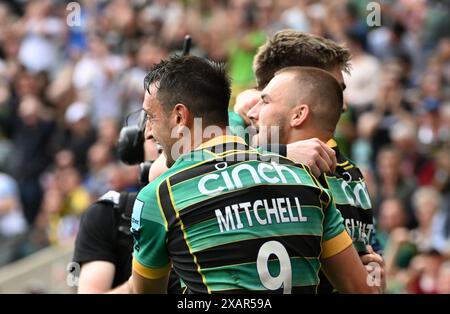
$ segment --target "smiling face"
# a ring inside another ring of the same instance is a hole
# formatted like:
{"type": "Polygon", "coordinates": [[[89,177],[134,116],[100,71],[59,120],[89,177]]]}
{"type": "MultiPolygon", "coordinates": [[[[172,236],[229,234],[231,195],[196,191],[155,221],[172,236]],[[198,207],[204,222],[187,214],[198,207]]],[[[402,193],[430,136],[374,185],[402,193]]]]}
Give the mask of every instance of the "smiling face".
{"type": "Polygon", "coordinates": [[[289,130],[289,122],[290,112],[292,108],[291,104],[293,100],[292,91],[289,90],[289,86],[293,78],[293,74],[289,73],[284,73],[274,77],[264,89],[261,93],[261,100],[248,112],[248,116],[251,121],[253,126],[258,130],[258,144],[261,145],[272,143],[286,144],[287,142],[289,130]]]}
{"type": "MultiPolygon", "coordinates": [[[[288,123],[288,116],[286,115],[289,111],[289,106],[285,103],[281,103],[279,99],[292,100],[284,96],[293,93],[292,89],[290,90],[288,81],[294,79],[284,72],[283,75],[278,75],[269,82],[261,94],[266,94],[263,100],[262,99],[247,112],[247,116],[250,120],[253,127],[259,131],[260,127],[280,126],[279,133],[280,143],[283,143],[286,139],[286,135],[288,123]]],[[[341,67],[337,66],[326,71],[335,78],[341,87],[343,92],[346,88],[341,67]]],[[[260,142],[266,136],[262,135],[258,137],[258,143],[262,146],[266,141],[260,142]]],[[[342,113],[348,109],[347,104],[343,101],[342,113]]],[[[268,134],[268,139],[273,138],[272,134],[268,134]]]]}
{"type": "Polygon", "coordinates": [[[145,138],[146,140],[150,139],[161,145],[167,160],[167,166],[170,167],[174,162],[174,161],[171,155],[171,149],[177,139],[176,138],[172,138],[171,133],[172,128],[176,126],[171,122],[172,113],[168,114],[164,109],[162,104],[157,98],[158,91],[154,84],[152,84],[149,89],[151,93],[145,92],[144,100],[142,106],[147,115],[147,118],[145,130],[145,138]]]}

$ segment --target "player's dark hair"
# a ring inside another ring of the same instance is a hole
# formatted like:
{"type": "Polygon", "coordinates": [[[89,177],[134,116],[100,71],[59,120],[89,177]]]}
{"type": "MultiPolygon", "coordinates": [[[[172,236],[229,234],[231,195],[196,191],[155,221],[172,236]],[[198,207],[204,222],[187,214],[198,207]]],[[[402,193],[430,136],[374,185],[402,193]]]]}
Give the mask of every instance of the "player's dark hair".
{"type": "Polygon", "coordinates": [[[165,111],[168,112],[178,103],[182,103],[193,113],[194,117],[203,118],[204,121],[211,125],[215,125],[224,126],[228,124],[228,105],[231,93],[230,82],[223,65],[206,59],[194,56],[173,56],[168,60],[164,60],[154,66],[144,79],[144,88],[150,94],[150,86],[154,83],[158,91],[158,99],[161,103],[165,111]]]}

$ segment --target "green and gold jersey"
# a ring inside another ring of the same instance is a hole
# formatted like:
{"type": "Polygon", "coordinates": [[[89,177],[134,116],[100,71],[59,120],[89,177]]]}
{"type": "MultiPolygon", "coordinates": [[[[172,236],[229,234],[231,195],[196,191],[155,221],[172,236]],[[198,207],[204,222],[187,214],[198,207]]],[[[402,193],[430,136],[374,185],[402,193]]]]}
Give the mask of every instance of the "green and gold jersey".
{"type": "MultiPolygon", "coordinates": [[[[344,220],[344,226],[352,239],[354,247],[360,255],[368,254],[366,245],[371,244],[374,231],[372,206],[371,205],[370,198],[364,178],[358,167],[341,153],[334,140],[330,140],[327,145],[336,151],[337,165],[335,172],[331,174],[322,175],[319,179],[323,186],[328,188],[328,191],[332,194],[336,207],[341,213],[344,220]]],[[[320,275],[321,282],[319,288],[319,293],[332,293],[334,289],[322,272],[320,275]]]]}
{"type": "Polygon", "coordinates": [[[357,166],[350,160],[341,153],[334,140],[330,140],[327,144],[329,147],[333,148],[336,154],[337,162],[336,171],[332,174],[323,176],[319,179],[323,184],[323,186],[328,188],[333,197],[336,206],[341,213],[344,219],[344,225],[352,239],[355,247],[359,254],[367,254],[366,245],[370,244],[374,230],[373,221],[373,213],[369,193],[363,175],[357,166]]]}
{"type": "Polygon", "coordinates": [[[164,277],[172,266],[191,293],[238,293],[242,292],[289,293],[315,293],[319,282],[320,259],[332,257],[351,245],[351,240],[344,228],[342,217],[330,196],[311,175],[309,169],[277,155],[258,151],[248,147],[240,137],[223,136],[205,143],[197,149],[180,157],[168,171],[141,190],[134,205],[131,230],[135,241],[134,248],[133,269],[145,278],[154,279],[164,277]]]}

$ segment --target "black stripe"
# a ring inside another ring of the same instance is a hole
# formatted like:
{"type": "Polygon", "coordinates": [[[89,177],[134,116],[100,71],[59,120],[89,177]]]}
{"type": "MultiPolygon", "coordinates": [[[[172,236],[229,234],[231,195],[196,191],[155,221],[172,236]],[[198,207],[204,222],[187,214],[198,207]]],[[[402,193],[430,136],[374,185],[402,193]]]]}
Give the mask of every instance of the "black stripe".
{"type": "Polygon", "coordinates": [[[366,224],[373,224],[373,216],[372,209],[365,210],[357,207],[346,204],[338,204],[336,205],[337,209],[341,212],[343,218],[346,219],[352,219],[352,218],[358,221],[360,221],[366,224]]]}
{"type": "Polygon", "coordinates": [[[177,221],[176,215],[171,201],[167,183],[166,180],[160,184],[158,192],[159,192],[160,200],[163,211],[167,221],[168,221],[168,228],[169,232],[167,234],[168,243],[170,244],[170,251],[178,252],[189,255],[189,251],[184,240],[184,236],[177,221]]]}
{"type": "MultiPolygon", "coordinates": [[[[281,288],[277,290],[261,290],[257,291],[253,290],[238,289],[228,290],[224,290],[212,291],[212,293],[217,294],[282,294],[283,292],[283,288],[281,288]]],[[[310,286],[304,286],[292,287],[291,293],[294,294],[316,294],[316,285],[312,285],[310,286]]]]}
{"type": "Polygon", "coordinates": [[[349,181],[348,174],[350,175],[351,179],[351,181],[355,181],[364,180],[364,178],[361,172],[358,167],[354,164],[354,162],[349,159],[344,155],[337,149],[335,149],[336,153],[337,162],[340,164],[347,162],[349,163],[344,166],[340,166],[338,165],[334,174],[336,177],[341,178],[347,181],[348,182],[349,181]],[[347,167],[352,167],[346,170],[347,167]]]}
{"type": "Polygon", "coordinates": [[[350,163],[347,165],[353,165],[355,164],[344,155],[342,153],[339,149],[338,147],[333,147],[334,152],[335,150],[337,163],[342,164],[347,161],[350,163]]]}
{"type": "Polygon", "coordinates": [[[164,180],[159,186],[158,190],[161,206],[169,227],[174,225],[176,221],[176,214],[171,201],[168,186],[166,180],[164,180]]]}
{"type": "MultiPolygon", "coordinates": [[[[289,198],[292,208],[295,204],[294,197],[298,197],[301,206],[314,206],[321,207],[319,196],[320,192],[319,188],[301,185],[258,185],[234,191],[227,194],[218,195],[204,201],[196,203],[181,210],[180,215],[186,228],[200,222],[210,219],[216,218],[214,210],[219,209],[223,210],[225,206],[248,202],[252,203],[260,199],[283,198],[289,198]]],[[[244,209],[239,210],[241,217],[244,217],[245,213],[244,209]]]]}
{"type": "MultiPolygon", "coordinates": [[[[203,269],[216,267],[222,267],[232,265],[255,262],[257,258],[260,249],[263,244],[272,240],[280,242],[286,249],[290,257],[319,258],[321,250],[321,236],[303,235],[291,235],[289,236],[279,236],[239,241],[213,247],[196,253],[197,259],[198,262],[203,269]],[[216,258],[219,256],[221,257],[220,259],[216,258]]],[[[276,257],[272,255],[271,259],[275,259],[276,257]]]]}
{"type": "Polygon", "coordinates": [[[167,180],[162,182],[158,191],[162,208],[169,225],[168,238],[168,249],[173,266],[173,267],[176,272],[185,282],[189,286],[196,287],[196,291],[201,291],[203,294],[208,292],[206,285],[202,282],[202,277],[198,272],[197,267],[193,255],[191,255],[186,240],[184,239],[184,235],[181,229],[181,225],[176,217],[176,210],[173,206],[171,200],[167,180]]]}
{"type": "Polygon", "coordinates": [[[207,293],[207,289],[205,285],[202,280],[202,278],[198,272],[197,267],[189,250],[184,239],[184,235],[179,224],[169,233],[168,249],[174,270],[179,278],[182,278],[186,285],[190,288],[201,293],[207,293]]]}
{"type": "MultiPolygon", "coordinates": [[[[183,170],[177,173],[170,177],[170,185],[173,186],[175,185],[196,177],[205,175],[211,172],[217,171],[216,165],[224,161],[220,159],[213,159],[209,161],[202,164],[189,169],[183,170]]],[[[238,159],[233,157],[234,160],[230,159],[226,159],[227,167],[234,165],[243,161],[242,159],[238,159]]],[[[243,157],[248,161],[248,155],[243,157]]]]}
{"type": "Polygon", "coordinates": [[[334,289],[333,285],[331,283],[322,271],[319,272],[320,283],[318,287],[318,293],[321,294],[329,294],[333,293],[334,289]]]}
{"type": "Polygon", "coordinates": [[[248,150],[249,148],[249,146],[245,144],[237,142],[226,142],[228,143],[224,143],[209,147],[205,148],[208,150],[216,154],[218,154],[223,153],[227,151],[238,150],[248,150]]]}
{"type": "Polygon", "coordinates": [[[224,162],[223,158],[227,163],[227,167],[234,165],[241,162],[251,160],[251,158],[254,160],[258,159],[256,154],[239,154],[235,153],[230,156],[222,158],[213,159],[200,165],[182,171],[170,176],[170,182],[171,186],[178,184],[195,177],[205,175],[211,172],[217,171],[216,164],[224,162]]]}

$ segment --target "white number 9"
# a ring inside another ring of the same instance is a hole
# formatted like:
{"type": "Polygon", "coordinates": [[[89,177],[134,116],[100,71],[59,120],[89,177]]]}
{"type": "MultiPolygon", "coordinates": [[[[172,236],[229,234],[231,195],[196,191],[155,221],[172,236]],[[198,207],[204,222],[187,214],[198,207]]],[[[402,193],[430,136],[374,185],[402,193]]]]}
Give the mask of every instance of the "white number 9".
{"type": "Polygon", "coordinates": [[[290,294],[292,289],[292,271],[290,259],[288,253],[286,249],[280,242],[276,241],[270,241],[263,244],[260,249],[258,254],[257,261],[257,270],[261,281],[264,287],[270,290],[276,290],[283,287],[283,293],[290,294]],[[280,272],[277,277],[274,277],[270,274],[268,264],[269,258],[272,254],[276,256],[280,263],[280,272]]]}

